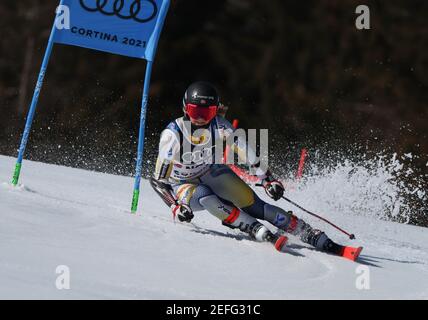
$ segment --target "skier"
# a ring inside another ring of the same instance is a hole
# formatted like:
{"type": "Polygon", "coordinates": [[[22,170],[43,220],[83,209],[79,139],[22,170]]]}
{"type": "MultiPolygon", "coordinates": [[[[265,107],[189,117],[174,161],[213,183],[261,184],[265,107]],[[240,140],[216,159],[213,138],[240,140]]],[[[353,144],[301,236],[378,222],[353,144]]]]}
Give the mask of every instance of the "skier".
{"type": "MultiPolygon", "coordinates": [[[[184,94],[183,103],[184,116],[171,122],[161,134],[158,157],[154,175],[150,181],[153,188],[171,209],[174,216],[182,222],[190,222],[194,217],[194,212],[205,210],[221,220],[224,225],[230,228],[237,228],[257,241],[267,241],[273,243],[278,251],[282,251],[288,239],[283,232],[297,236],[305,243],[309,244],[322,251],[355,260],[359,254],[358,250],[336,244],[321,231],[313,228],[291,212],[287,212],[279,207],[266,203],[238,176],[225,164],[215,162],[217,144],[212,142],[226,140],[235,130],[225,118],[219,115],[227,110],[221,105],[217,89],[207,82],[197,82],[190,85],[184,94]],[[278,228],[282,232],[274,234],[257,220],[265,220],[278,228]]],[[[235,150],[256,173],[269,197],[276,201],[284,195],[284,188],[281,182],[274,178],[269,170],[264,170],[254,151],[248,146],[246,141],[238,140],[234,145],[235,150]],[[246,156],[242,154],[242,150],[246,150],[246,156]]]]}

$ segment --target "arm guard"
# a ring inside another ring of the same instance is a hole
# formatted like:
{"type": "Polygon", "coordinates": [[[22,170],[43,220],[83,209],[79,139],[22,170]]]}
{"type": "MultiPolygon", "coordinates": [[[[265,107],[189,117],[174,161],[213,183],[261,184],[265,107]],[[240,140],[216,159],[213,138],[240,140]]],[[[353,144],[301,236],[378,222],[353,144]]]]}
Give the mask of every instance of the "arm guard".
{"type": "Polygon", "coordinates": [[[152,187],[155,191],[162,199],[169,208],[173,205],[177,204],[177,200],[175,198],[174,193],[171,186],[152,177],[150,180],[150,183],[152,187]]]}

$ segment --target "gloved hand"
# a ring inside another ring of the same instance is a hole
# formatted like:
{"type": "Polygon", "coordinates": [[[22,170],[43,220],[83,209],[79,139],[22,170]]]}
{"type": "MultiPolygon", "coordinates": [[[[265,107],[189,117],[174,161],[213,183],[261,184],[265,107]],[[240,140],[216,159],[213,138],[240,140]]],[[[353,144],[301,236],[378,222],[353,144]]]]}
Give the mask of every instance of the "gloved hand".
{"type": "Polygon", "coordinates": [[[283,197],[285,189],[281,182],[275,179],[270,176],[269,176],[263,180],[262,184],[268,196],[272,198],[273,200],[277,201],[283,197]]]}
{"type": "Polygon", "coordinates": [[[177,204],[179,203],[172,205],[171,208],[175,219],[176,216],[178,218],[180,222],[185,222],[190,223],[191,221],[194,217],[194,215],[191,208],[188,205],[184,204],[177,204]]]}

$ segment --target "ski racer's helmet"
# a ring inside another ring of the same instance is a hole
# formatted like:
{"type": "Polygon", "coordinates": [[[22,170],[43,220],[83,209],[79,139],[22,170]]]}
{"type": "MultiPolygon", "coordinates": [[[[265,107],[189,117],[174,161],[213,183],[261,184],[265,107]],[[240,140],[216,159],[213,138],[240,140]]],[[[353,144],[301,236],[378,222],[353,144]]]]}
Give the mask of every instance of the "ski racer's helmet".
{"type": "Polygon", "coordinates": [[[183,109],[185,114],[189,119],[192,123],[198,126],[202,126],[208,124],[216,117],[218,110],[220,102],[218,93],[215,87],[209,83],[205,82],[195,82],[189,86],[185,93],[183,100],[183,109]]]}

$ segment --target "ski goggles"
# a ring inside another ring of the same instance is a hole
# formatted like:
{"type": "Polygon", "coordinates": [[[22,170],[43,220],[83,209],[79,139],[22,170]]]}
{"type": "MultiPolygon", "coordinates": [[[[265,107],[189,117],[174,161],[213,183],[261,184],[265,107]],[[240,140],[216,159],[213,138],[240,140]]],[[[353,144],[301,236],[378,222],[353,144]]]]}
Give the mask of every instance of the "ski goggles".
{"type": "Polygon", "coordinates": [[[210,122],[217,114],[218,106],[215,105],[211,106],[204,107],[193,104],[186,104],[185,106],[185,110],[189,117],[193,120],[201,120],[201,119],[207,122],[210,122]]]}

